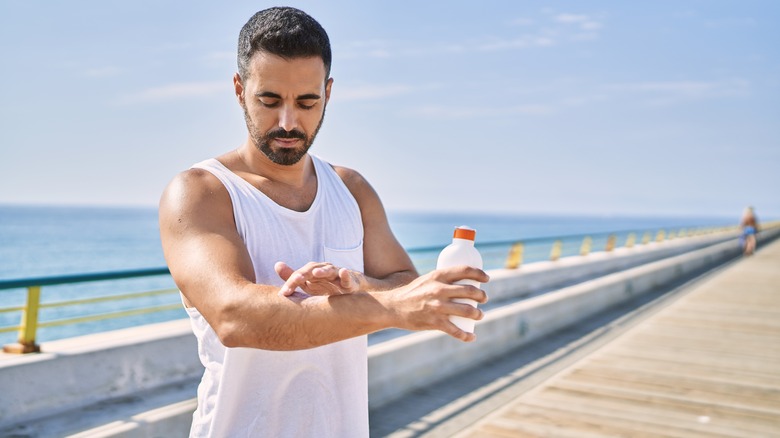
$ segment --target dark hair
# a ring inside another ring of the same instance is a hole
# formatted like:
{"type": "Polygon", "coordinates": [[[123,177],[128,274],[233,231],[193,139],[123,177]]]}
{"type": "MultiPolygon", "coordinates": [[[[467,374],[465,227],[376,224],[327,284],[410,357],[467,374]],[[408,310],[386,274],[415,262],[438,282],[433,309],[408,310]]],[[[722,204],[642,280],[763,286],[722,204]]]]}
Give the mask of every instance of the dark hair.
{"type": "Polygon", "coordinates": [[[328,35],[322,26],[313,18],[301,10],[289,7],[273,7],[258,12],[250,18],[240,31],[238,43],[237,60],[239,73],[242,78],[247,78],[249,74],[249,63],[254,54],[259,51],[267,52],[288,59],[304,57],[318,56],[322,58],[326,71],[326,78],[330,76],[331,60],[331,50],[328,35]]]}

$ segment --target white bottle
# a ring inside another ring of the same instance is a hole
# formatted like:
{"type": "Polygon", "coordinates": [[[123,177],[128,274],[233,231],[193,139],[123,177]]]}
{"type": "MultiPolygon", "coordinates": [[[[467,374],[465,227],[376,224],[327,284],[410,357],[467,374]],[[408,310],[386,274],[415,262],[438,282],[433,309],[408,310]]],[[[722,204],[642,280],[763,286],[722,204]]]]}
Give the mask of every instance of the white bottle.
{"type": "MultiPolygon", "coordinates": [[[[437,269],[465,265],[481,269],[484,265],[480,254],[474,246],[474,242],[476,231],[466,226],[460,226],[455,229],[452,243],[443,249],[438,258],[437,263],[437,269]]],[[[459,316],[450,316],[450,321],[454,323],[459,328],[469,333],[474,333],[475,320],[459,316]]],[[[461,298],[457,298],[452,301],[467,304],[477,308],[477,302],[471,299],[461,298]]],[[[462,280],[454,284],[465,284],[472,285],[479,288],[481,284],[473,280],[462,280]]]]}

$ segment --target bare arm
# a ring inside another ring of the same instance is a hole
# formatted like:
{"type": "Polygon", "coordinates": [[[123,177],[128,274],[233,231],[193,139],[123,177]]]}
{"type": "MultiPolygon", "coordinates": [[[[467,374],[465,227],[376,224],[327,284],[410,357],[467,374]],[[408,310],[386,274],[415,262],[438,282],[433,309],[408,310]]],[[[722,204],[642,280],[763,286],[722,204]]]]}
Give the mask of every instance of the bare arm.
{"type": "Polygon", "coordinates": [[[312,262],[296,270],[285,264],[277,264],[276,271],[286,282],[279,293],[290,296],[297,288],[315,295],[389,290],[407,284],[419,276],[407,253],[396,239],[390,228],[384,208],[378,195],[366,180],[356,171],[342,167],[334,167],[356,200],[360,208],[364,234],[363,247],[364,273],[352,271],[325,263],[312,262]]]}
{"type": "MultiPolygon", "coordinates": [[[[166,189],[160,202],[160,229],[164,253],[173,277],[189,305],[196,307],[215,331],[223,344],[229,347],[249,347],[273,350],[290,350],[311,348],[392,327],[414,330],[437,329],[465,341],[473,340],[475,336],[461,331],[446,319],[451,314],[476,319],[483,317],[480,310],[450,301],[455,297],[466,297],[482,302],[487,301],[484,292],[473,287],[450,285],[457,280],[467,278],[486,283],[488,277],[480,270],[464,268],[436,272],[420,278],[405,286],[383,293],[367,291],[340,295],[281,297],[276,287],[255,284],[254,272],[249,255],[235,228],[231,202],[227,192],[218,180],[206,171],[192,169],[176,177],[166,189]]],[[[366,256],[368,269],[380,278],[366,281],[379,290],[394,282],[405,282],[408,277],[395,261],[389,269],[377,268],[378,264],[366,256]]],[[[365,242],[371,255],[380,250],[373,246],[387,241],[371,239],[365,242]]]]}
{"type": "Polygon", "coordinates": [[[364,270],[368,278],[368,290],[386,290],[406,284],[419,276],[410,258],[391,231],[384,208],[379,197],[373,188],[358,172],[342,167],[335,167],[335,169],[357,201],[361,211],[364,230],[364,270]]]}

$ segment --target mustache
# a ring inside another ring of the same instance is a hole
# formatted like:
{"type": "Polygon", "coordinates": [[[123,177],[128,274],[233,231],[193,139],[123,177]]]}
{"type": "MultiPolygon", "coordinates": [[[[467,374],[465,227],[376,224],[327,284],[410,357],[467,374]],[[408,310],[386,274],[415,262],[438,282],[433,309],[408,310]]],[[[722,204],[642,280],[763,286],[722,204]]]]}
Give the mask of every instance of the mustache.
{"type": "Polygon", "coordinates": [[[277,138],[288,139],[297,139],[306,140],[306,134],[296,129],[289,131],[285,130],[281,128],[278,128],[268,132],[267,131],[266,138],[271,139],[277,138]]]}

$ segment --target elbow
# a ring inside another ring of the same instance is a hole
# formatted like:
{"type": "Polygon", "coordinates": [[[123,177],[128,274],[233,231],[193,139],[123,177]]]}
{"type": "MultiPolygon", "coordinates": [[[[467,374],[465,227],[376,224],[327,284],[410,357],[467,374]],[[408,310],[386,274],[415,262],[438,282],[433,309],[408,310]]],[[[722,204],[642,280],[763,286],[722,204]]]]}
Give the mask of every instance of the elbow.
{"type": "Polygon", "coordinates": [[[268,333],[273,331],[269,326],[268,322],[273,319],[270,315],[258,316],[248,321],[245,307],[238,303],[221,305],[216,315],[215,322],[212,327],[221,344],[228,348],[254,348],[268,350],[282,350],[291,349],[269,339],[268,333]]]}
{"type": "Polygon", "coordinates": [[[247,342],[247,332],[249,331],[247,324],[241,323],[238,306],[226,303],[218,308],[214,318],[214,322],[211,326],[220,342],[226,347],[230,348],[245,347],[249,346],[247,342]]]}
{"type": "Polygon", "coordinates": [[[228,348],[247,347],[244,337],[241,333],[236,324],[228,323],[223,323],[214,328],[216,334],[221,344],[228,348]]]}
{"type": "Polygon", "coordinates": [[[222,321],[216,324],[212,327],[220,342],[224,346],[229,348],[246,347],[245,336],[243,335],[239,325],[234,322],[228,320],[226,321],[222,321]]]}

